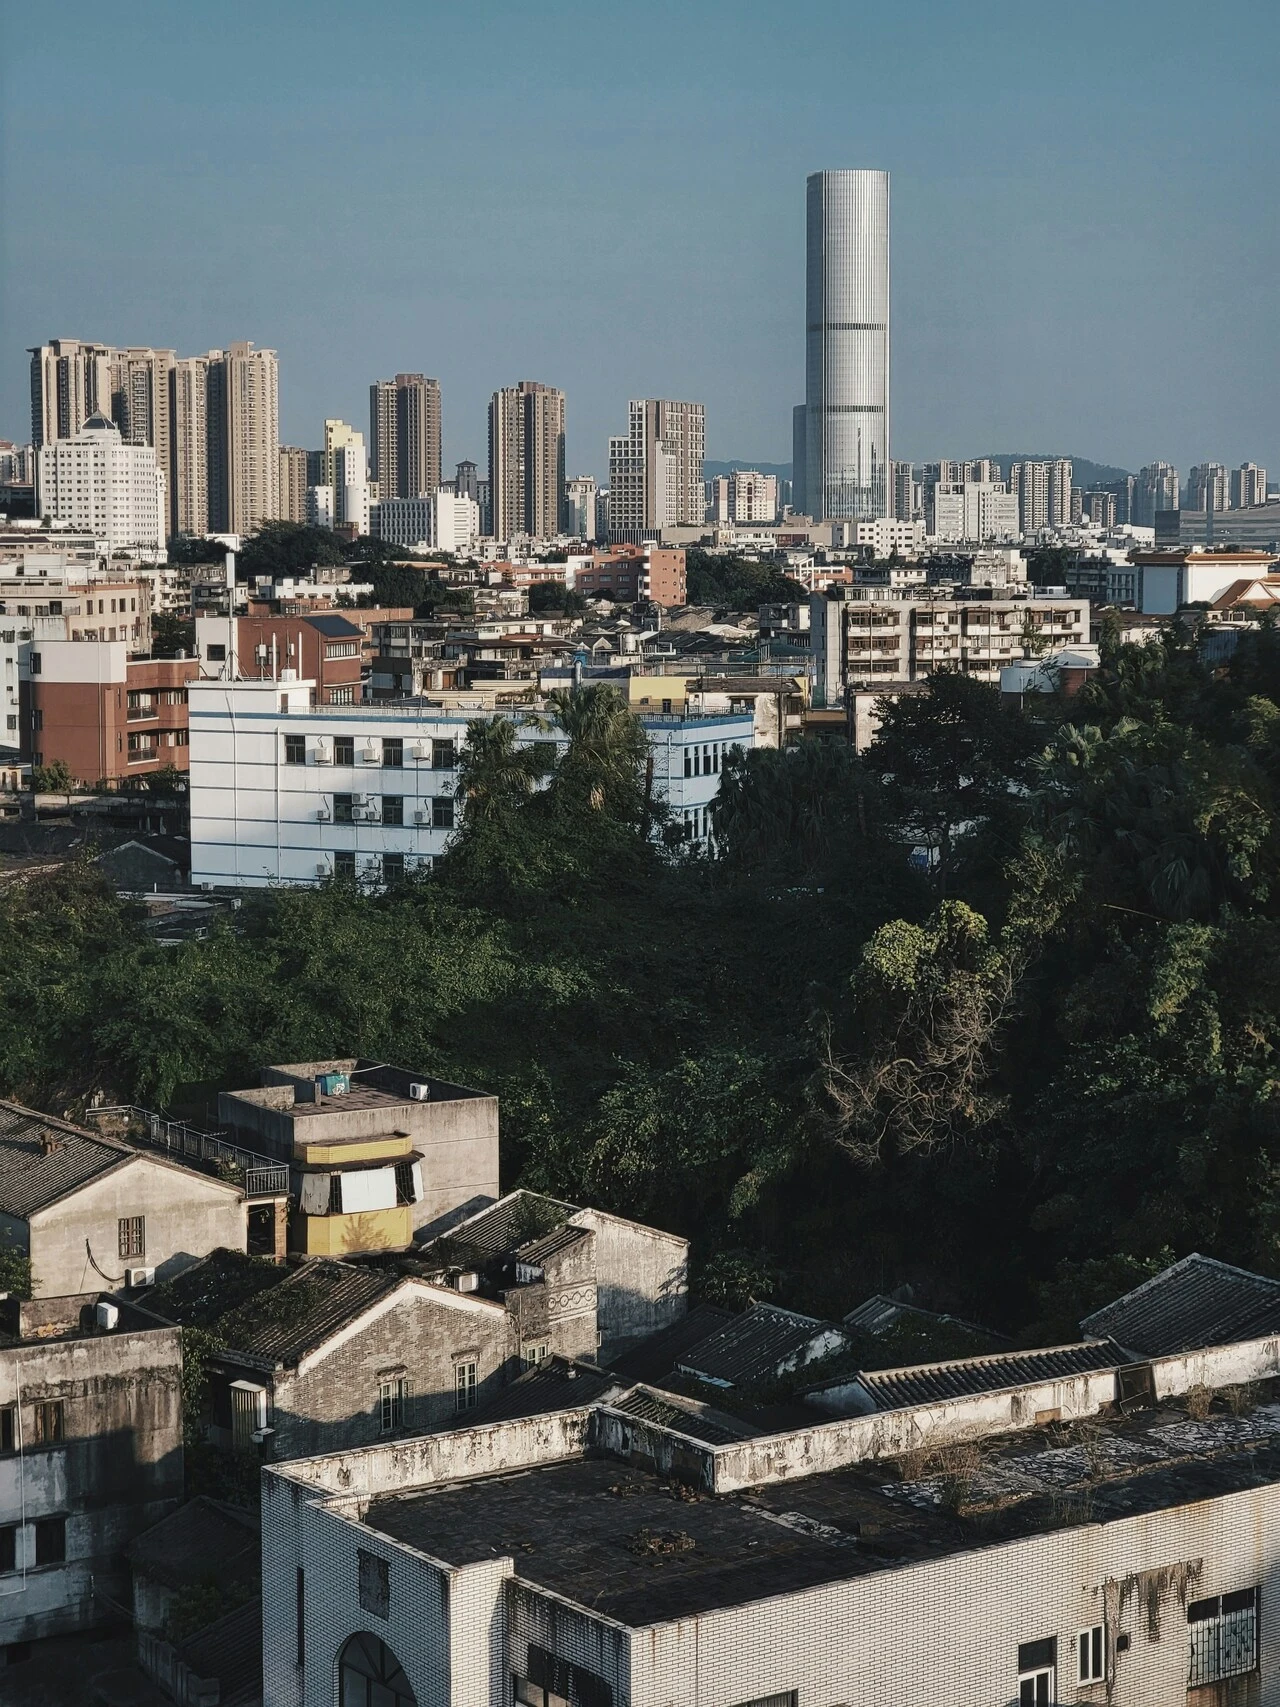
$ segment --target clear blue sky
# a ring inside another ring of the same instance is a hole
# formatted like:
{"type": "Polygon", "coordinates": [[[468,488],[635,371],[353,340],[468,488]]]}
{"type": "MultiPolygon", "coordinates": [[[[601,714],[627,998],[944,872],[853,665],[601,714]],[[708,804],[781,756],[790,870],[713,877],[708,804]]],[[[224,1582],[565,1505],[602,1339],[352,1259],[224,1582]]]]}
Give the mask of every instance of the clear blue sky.
{"type": "Polygon", "coordinates": [[[1162,0],[1057,3],[644,0],[467,1],[119,0],[3,0],[0,309],[0,436],[28,436],[27,346],[56,335],[202,350],[241,337],[279,349],[282,438],[315,446],[326,413],[366,426],[368,381],[401,369],[433,373],[443,382],[446,460],[485,459],[484,406],[493,387],[527,376],[568,392],[568,471],[604,473],[607,433],[622,430],[631,395],[704,399],[710,456],[788,461],[791,405],[802,398],[804,174],[819,167],[879,166],[893,173],[893,452],[914,458],[1011,450],[1073,453],[1134,467],[1147,460],[1258,459],[1280,474],[1276,81],[1280,63],[1280,5],[1162,0]]]}

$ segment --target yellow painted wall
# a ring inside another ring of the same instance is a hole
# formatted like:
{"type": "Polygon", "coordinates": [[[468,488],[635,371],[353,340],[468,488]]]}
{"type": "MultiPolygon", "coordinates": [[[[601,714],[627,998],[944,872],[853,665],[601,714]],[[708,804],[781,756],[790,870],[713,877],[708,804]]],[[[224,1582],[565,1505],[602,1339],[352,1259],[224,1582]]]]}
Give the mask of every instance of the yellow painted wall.
{"type": "Polygon", "coordinates": [[[334,1143],[295,1141],[295,1155],[298,1160],[311,1166],[352,1164],[367,1161],[404,1159],[411,1155],[414,1141],[407,1135],[384,1134],[371,1137],[365,1140],[351,1140],[334,1143]]]}
{"type": "Polygon", "coordinates": [[[291,1247],[308,1255],[337,1257],[358,1252],[406,1247],[412,1242],[411,1206],[403,1205],[390,1209],[321,1216],[294,1215],[291,1226],[291,1247]]]}
{"type": "Polygon", "coordinates": [[[670,700],[673,714],[684,710],[686,696],[686,677],[680,675],[672,676],[632,675],[627,678],[627,695],[629,705],[634,708],[646,703],[646,709],[661,712],[663,700],[670,700]]]}

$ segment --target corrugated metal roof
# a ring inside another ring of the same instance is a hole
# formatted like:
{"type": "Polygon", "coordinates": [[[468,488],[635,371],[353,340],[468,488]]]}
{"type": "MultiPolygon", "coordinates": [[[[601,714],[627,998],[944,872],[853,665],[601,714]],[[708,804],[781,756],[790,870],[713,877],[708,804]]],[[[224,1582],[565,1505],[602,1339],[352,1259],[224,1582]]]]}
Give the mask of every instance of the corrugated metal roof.
{"type": "Polygon", "coordinates": [[[755,1432],[748,1426],[726,1415],[701,1411],[692,1406],[682,1406],[664,1395],[640,1388],[614,1402],[612,1407],[640,1420],[652,1422],[711,1445],[753,1438],[755,1432]]]}
{"type": "Polygon", "coordinates": [[[451,1259],[463,1252],[473,1253],[477,1260],[513,1254],[518,1247],[547,1235],[563,1225],[574,1211],[574,1206],[536,1193],[520,1190],[508,1195],[475,1216],[458,1224],[423,1247],[423,1254],[431,1253],[451,1259]]]}
{"type": "Polygon", "coordinates": [[[327,637],[362,639],[364,630],[345,617],[331,614],[312,614],[302,618],[305,622],[327,637]]]}
{"type": "Polygon", "coordinates": [[[1193,1253],[1082,1321],[1081,1331],[1094,1336],[1108,1336],[1130,1351],[1146,1358],[1280,1334],[1280,1281],[1193,1253]]]}
{"type": "Polygon", "coordinates": [[[253,1515],[205,1496],[197,1496],[134,1539],[127,1550],[134,1567],[167,1588],[181,1591],[212,1576],[230,1581],[234,1573],[258,1570],[260,1547],[259,1526],[253,1515]]]}
{"type": "Polygon", "coordinates": [[[902,1369],[859,1373],[857,1379],[873,1396],[879,1409],[890,1410],[967,1397],[1115,1367],[1128,1361],[1120,1348],[1109,1340],[1062,1347],[927,1364],[902,1369]]]}
{"type": "Polygon", "coordinates": [[[678,1365],[686,1351],[704,1341],[713,1333],[735,1319],[733,1312],[700,1302],[669,1327],[649,1336],[614,1361],[612,1367],[619,1376],[630,1381],[658,1382],[678,1365]]]}
{"type": "Polygon", "coordinates": [[[130,1160],[138,1153],[130,1147],[14,1103],[0,1101],[0,1211],[23,1219],[130,1160]],[[45,1143],[51,1140],[54,1147],[46,1153],[45,1143]]]}
{"type": "Polygon", "coordinates": [[[823,1331],[838,1332],[831,1324],[768,1305],[755,1305],[678,1357],[676,1367],[689,1374],[718,1383],[748,1386],[774,1378],[781,1364],[807,1348],[823,1331]]]}

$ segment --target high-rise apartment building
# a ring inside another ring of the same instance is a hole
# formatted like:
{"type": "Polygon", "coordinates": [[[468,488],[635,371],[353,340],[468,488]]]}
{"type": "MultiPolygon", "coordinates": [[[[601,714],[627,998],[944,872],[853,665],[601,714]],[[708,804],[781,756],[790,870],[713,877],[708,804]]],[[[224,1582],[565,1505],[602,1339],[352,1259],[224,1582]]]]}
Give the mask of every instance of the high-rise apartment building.
{"type": "Polygon", "coordinates": [[[99,411],[109,417],[111,410],[110,346],[71,339],[56,339],[31,349],[32,442],[37,449],[56,440],[75,436],[90,416],[99,411]]]}
{"type": "Polygon", "coordinates": [[[165,543],[167,512],[165,480],[152,447],[125,443],[116,424],[102,412],[91,415],[74,436],[58,438],[42,446],[37,454],[41,515],[105,542],[110,551],[155,552],[165,543]]]}
{"type": "Polygon", "coordinates": [[[170,400],[169,525],[171,534],[199,536],[209,531],[208,361],[206,357],[177,359],[169,371],[170,400]]]}
{"type": "Polygon", "coordinates": [[[596,538],[597,481],[592,476],[580,476],[568,481],[566,487],[566,532],[574,537],[593,544],[596,538]]]}
{"type": "Polygon", "coordinates": [[[754,470],[741,469],[706,481],[706,519],[712,523],[742,526],[773,524],[779,517],[779,485],[777,477],[754,470]]]}
{"type": "Polygon", "coordinates": [[[896,461],[892,465],[892,513],[895,520],[908,521],[915,520],[920,507],[919,484],[916,479],[914,465],[909,462],[896,461]]]}
{"type": "Polygon", "coordinates": [[[1137,477],[1133,495],[1132,518],[1134,525],[1153,527],[1158,513],[1176,511],[1180,508],[1180,484],[1178,471],[1165,461],[1142,467],[1137,477]]]}
{"type": "Polygon", "coordinates": [[[335,522],[355,528],[359,535],[367,535],[370,527],[370,499],[367,454],[363,435],[344,421],[330,417],[324,424],[324,484],[333,489],[335,522]]]}
{"type": "MultiPolygon", "coordinates": [[[[1010,466],[1009,489],[1018,497],[1021,532],[1028,537],[1046,527],[1065,528],[1073,523],[1072,490],[1072,462],[1068,459],[1056,459],[1052,461],[1015,463],[1010,466]]],[[[990,463],[971,466],[995,466],[990,463]]]]}
{"type": "Polygon", "coordinates": [[[1230,503],[1232,508],[1245,508],[1265,504],[1267,500],[1266,469],[1252,462],[1246,462],[1230,474],[1230,503]]]}
{"type": "Polygon", "coordinates": [[[440,484],[442,419],[439,381],[420,374],[401,373],[390,380],[378,380],[370,386],[370,436],[371,478],[377,483],[380,500],[434,495],[440,484]]]}
{"type": "Polygon", "coordinates": [[[817,519],[882,518],[889,513],[889,174],[881,171],[842,170],[813,173],[807,182],[806,402],[803,509],[817,519]]]}
{"type": "Polygon", "coordinates": [[[1084,503],[1090,523],[1095,527],[1110,528],[1116,526],[1118,509],[1117,494],[1111,489],[1094,489],[1085,494],[1084,503]]]}
{"type": "Polygon", "coordinates": [[[296,523],[305,523],[307,519],[308,451],[303,447],[281,446],[279,451],[280,473],[279,485],[280,489],[279,519],[296,523]]]}
{"type": "Polygon", "coordinates": [[[1194,511],[1213,510],[1218,513],[1224,511],[1230,506],[1230,483],[1228,471],[1224,464],[1212,462],[1194,466],[1190,471],[1187,486],[1187,509],[1194,511]]]}
{"type": "Polygon", "coordinates": [[[481,483],[478,476],[477,465],[472,461],[464,459],[457,464],[453,485],[456,496],[469,498],[479,504],[479,488],[481,483]]]}
{"type": "Polygon", "coordinates": [[[255,350],[249,341],[237,341],[222,351],[211,351],[206,359],[209,531],[250,535],[279,514],[278,368],[275,350],[255,350]]]}
{"type": "Polygon", "coordinates": [[[489,519],[492,536],[503,541],[518,533],[543,538],[554,537],[563,527],[565,503],[565,395],[561,390],[535,382],[522,381],[494,393],[489,408],[489,519]]]}
{"type": "Polygon", "coordinates": [[[641,543],[658,538],[665,527],[700,524],[705,518],[706,501],[704,484],[705,410],[702,404],[652,399],[630,401],[628,434],[610,438],[610,539],[616,543],[641,543]]]}
{"type": "Polygon", "coordinates": [[[1079,522],[1079,511],[1073,507],[1072,495],[1073,487],[1073,468],[1070,459],[1057,459],[1047,464],[1048,516],[1050,527],[1062,528],[1079,522]]]}

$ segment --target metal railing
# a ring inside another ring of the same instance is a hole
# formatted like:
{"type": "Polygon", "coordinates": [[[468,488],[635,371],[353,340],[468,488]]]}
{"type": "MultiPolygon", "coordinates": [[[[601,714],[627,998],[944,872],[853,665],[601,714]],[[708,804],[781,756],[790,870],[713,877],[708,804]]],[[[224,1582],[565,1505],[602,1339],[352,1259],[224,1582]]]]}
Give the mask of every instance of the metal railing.
{"type": "Polygon", "coordinates": [[[224,1132],[206,1132],[181,1121],[172,1120],[136,1105],[112,1105],[88,1111],[95,1120],[113,1118],[125,1122],[127,1139],[142,1143],[183,1161],[234,1170],[234,1182],[242,1187],[249,1198],[285,1195],[289,1190],[289,1166],[236,1145],[224,1132]]]}

